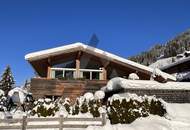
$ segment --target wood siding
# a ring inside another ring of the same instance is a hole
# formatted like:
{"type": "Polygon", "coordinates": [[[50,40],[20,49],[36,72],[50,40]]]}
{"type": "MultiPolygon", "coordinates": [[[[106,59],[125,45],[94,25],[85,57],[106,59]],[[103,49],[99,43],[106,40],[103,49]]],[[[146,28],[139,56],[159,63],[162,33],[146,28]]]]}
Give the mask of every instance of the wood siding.
{"type": "Polygon", "coordinates": [[[87,92],[91,92],[93,93],[98,90],[99,90],[107,84],[107,81],[105,80],[84,80],[86,81],[78,80],[64,80],[39,78],[33,78],[31,81],[31,88],[30,90],[33,94],[34,98],[39,98],[49,96],[63,96],[64,98],[68,97],[72,99],[74,99],[79,96],[82,95],[87,92]]]}

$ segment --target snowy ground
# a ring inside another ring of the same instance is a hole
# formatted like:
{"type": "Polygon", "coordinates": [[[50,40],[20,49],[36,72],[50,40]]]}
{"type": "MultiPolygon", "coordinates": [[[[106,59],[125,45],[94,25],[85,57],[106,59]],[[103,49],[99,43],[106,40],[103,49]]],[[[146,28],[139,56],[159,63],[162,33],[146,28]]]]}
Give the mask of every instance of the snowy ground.
{"type": "MultiPolygon", "coordinates": [[[[140,118],[130,124],[123,124],[111,125],[109,122],[109,120],[107,120],[107,124],[104,126],[90,126],[85,130],[128,130],[126,129],[131,130],[190,130],[190,104],[167,104],[167,112],[168,110],[167,120],[166,118],[152,115],[148,117],[144,118],[140,118]]],[[[59,130],[57,129],[45,129],[48,130],[59,130]]],[[[66,130],[72,130],[70,129],[63,129],[66,130]]],[[[78,130],[82,130],[80,129],[75,129],[78,130]]]]}

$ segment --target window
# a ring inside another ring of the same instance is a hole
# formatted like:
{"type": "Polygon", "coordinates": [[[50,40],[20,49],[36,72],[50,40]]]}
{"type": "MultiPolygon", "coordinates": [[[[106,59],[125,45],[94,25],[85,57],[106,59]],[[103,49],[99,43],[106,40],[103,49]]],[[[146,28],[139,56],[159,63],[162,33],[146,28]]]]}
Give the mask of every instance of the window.
{"type": "Polygon", "coordinates": [[[55,78],[59,78],[57,79],[63,78],[63,71],[60,71],[56,70],[55,73],[55,78]]]}
{"type": "Polygon", "coordinates": [[[90,72],[83,72],[83,78],[86,79],[90,79],[90,72]]]}
{"type": "Polygon", "coordinates": [[[74,60],[70,60],[70,61],[63,62],[58,64],[53,65],[52,67],[57,68],[75,68],[75,61],[74,60]]]}
{"type": "Polygon", "coordinates": [[[52,70],[51,73],[51,78],[64,79],[73,79],[74,77],[74,71],[68,70],[52,70]]]}
{"type": "Polygon", "coordinates": [[[73,79],[74,78],[73,75],[73,71],[65,71],[64,76],[65,79],[73,79]]]}
{"type": "Polygon", "coordinates": [[[94,79],[98,80],[99,78],[99,72],[92,72],[92,77],[93,81],[94,79]]]}

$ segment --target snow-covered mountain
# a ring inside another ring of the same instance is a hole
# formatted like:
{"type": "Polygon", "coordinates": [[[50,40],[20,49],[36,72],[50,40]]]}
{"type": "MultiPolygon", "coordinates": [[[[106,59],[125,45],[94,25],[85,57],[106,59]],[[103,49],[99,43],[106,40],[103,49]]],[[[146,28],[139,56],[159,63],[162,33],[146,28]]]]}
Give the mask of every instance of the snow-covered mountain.
{"type": "Polygon", "coordinates": [[[146,65],[149,65],[155,62],[160,59],[172,57],[176,57],[175,56],[182,53],[186,50],[190,50],[190,30],[186,30],[188,31],[184,32],[177,36],[173,39],[164,44],[157,44],[150,49],[151,50],[145,51],[137,55],[129,57],[130,60],[146,65]]]}

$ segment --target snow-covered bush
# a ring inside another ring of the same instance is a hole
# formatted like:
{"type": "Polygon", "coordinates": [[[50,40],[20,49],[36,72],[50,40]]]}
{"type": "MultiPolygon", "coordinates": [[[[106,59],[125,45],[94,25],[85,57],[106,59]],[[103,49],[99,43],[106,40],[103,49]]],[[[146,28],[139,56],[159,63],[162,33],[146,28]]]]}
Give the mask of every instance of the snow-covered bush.
{"type": "Polygon", "coordinates": [[[35,116],[36,115],[39,117],[55,116],[55,114],[58,110],[59,112],[59,107],[57,103],[53,102],[51,99],[47,99],[47,98],[45,99],[40,99],[34,102],[34,106],[35,105],[31,112],[31,115],[35,116]]]}
{"type": "Polygon", "coordinates": [[[4,91],[0,89],[0,111],[5,111],[6,110],[6,106],[5,108],[7,99],[5,96],[4,91]]]}
{"type": "Polygon", "coordinates": [[[97,101],[98,100],[100,99],[100,100],[104,98],[105,96],[105,92],[101,90],[95,92],[94,97],[97,101]]]}
{"type": "Polygon", "coordinates": [[[85,96],[83,96],[86,101],[93,100],[94,99],[94,95],[92,93],[88,92],[83,95],[85,96]]]}
{"type": "Polygon", "coordinates": [[[102,101],[100,100],[95,99],[90,101],[89,102],[89,111],[93,116],[94,117],[100,117],[100,111],[99,111],[102,106],[102,101]]]}
{"type": "Polygon", "coordinates": [[[139,80],[139,76],[135,73],[131,73],[130,75],[129,73],[128,79],[135,80],[139,80]]]}
{"type": "Polygon", "coordinates": [[[115,124],[120,123],[124,124],[133,122],[135,120],[140,117],[146,117],[150,114],[158,115],[160,116],[164,116],[166,113],[166,109],[165,109],[162,101],[154,97],[142,96],[144,97],[139,97],[136,95],[132,94],[128,94],[128,96],[124,97],[117,96],[115,95],[110,98],[109,99],[107,105],[107,113],[110,120],[111,124],[115,124]]]}
{"type": "Polygon", "coordinates": [[[79,100],[78,98],[75,103],[72,107],[72,115],[78,115],[80,110],[79,103],[80,105],[79,100]]]}
{"type": "Polygon", "coordinates": [[[92,93],[87,93],[83,95],[85,96],[79,96],[81,97],[77,98],[74,104],[74,105],[69,104],[71,103],[64,103],[64,106],[68,113],[74,115],[78,115],[79,113],[83,114],[88,113],[92,114],[93,117],[100,117],[100,113],[99,110],[101,106],[102,108],[102,103],[103,99],[102,99],[105,95],[103,91],[97,91],[95,95],[100,97],[96,98],[92,93]]]}
{"type": "Polygon", "coordinates": [[[80,108],[80,112],[83,113],[87,113],[88,111],[88,103],[86,99],[85,98],[83,102],[82,103],[82,104],[80,108]]]}
{"type": "Polygon", "coordinates": [[[71,109],[70,100],[69,98],[65,98],[63,105],[68,113],[69,115],[71,113],[71,109]]]}

